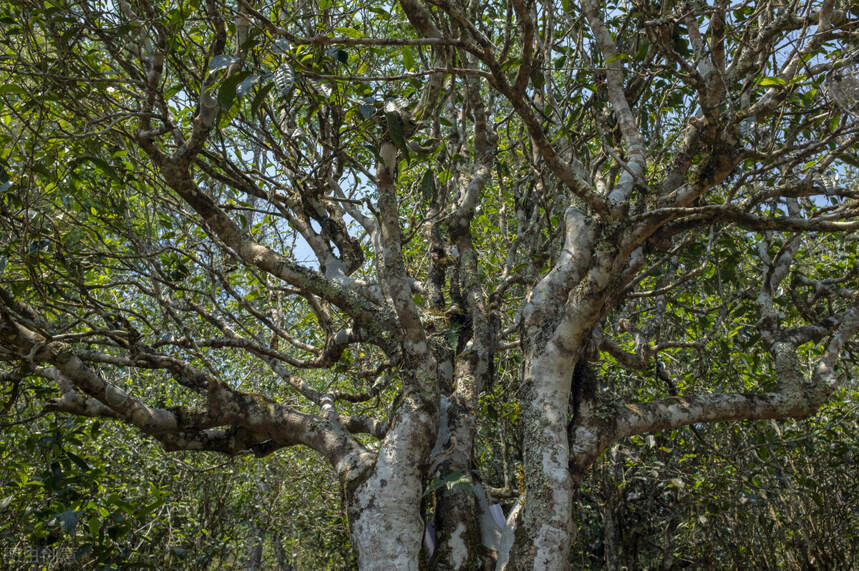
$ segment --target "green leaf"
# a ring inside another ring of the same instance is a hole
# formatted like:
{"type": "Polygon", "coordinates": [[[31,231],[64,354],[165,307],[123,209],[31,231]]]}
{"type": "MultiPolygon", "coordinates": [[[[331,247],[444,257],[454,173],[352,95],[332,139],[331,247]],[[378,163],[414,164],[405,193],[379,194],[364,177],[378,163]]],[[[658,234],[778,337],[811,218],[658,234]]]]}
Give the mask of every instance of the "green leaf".
{"type": "Polygon", "coordinates": [[[27,91],[21,87],[17,85],[11,84],[8,84],[0,86],[0,94],[11,94],[26,95],[27,91]]]}
{"type": "Polygon", "coordinates": [[[85,471],[89,471],[90,467],[84,460],[75,454],[69,451],[66,451],[67,456],[80,468],[85,471]]]}
{"type": "Polygon", "coordinates": [[[683,35],[686,30],[684,26],[678,26],[673,30],[672,46],[675,52],[685,57],[692,55],[690,50],[689,43],[683,35]]]}
{"type": "Polygon", "coordinates": [[[389,133],[394,144],[403,154],[406,160],[409,161],[409,156],[404,135],[404,125],[400,114],[396,112],[386,112],[385,114],[389,133]]]}
{"type": "Polygon", "coordinates": [[[423,495],[424,497],[436,490],[445,487],[449,490],[456,486],[461,486],[472,487],[473,485],[470,479],[464,470],[457,470],[448,474],[442,478],[433,480],[428,486],[423,495]]]}
{"type": "Polygon", "coordinates": [[[367,104],[359,104],[359,111],[364,119],[369,119],[373,116],[376,111],[375,106],[367,104]]]}
{"type": "Polygon", "coordinates": [[[280,55],[286,55],[289,51],[290,48],[288,40],[283,38],[279,38],[281,39],[276,40],[273,46],[273,50],[280,55]]]}
{"type": "Polygon", "coordinates": [[[615,61],[619,61],[623,60],[628,59],[628,55],[624,53],[619,53],[606,59],[605,63],[607,64],[615,61]]]}
{"type": "MultiPolygon", "coordinates": [[[[349,27],[334,27],[335,31],[349,38],[361,38],[366,37],[364,33],[357,29],[349,27]]],[[[390,16],[389,12],[384,12],[384,16],[390,16]]]]}
{"type": "Polygon", "coordinates": [[[545,84],[545,76],[543,72],[543,69],[538,66],[533,66],[530,71],[530,77],[531,81],[535,88],[539,90],[543,88],[545,84]]]}
{"type": "Polygon", "coordinates": [[[348,63],[348,58],[349,56],[347,51],[341,48],[331,48],[326,51],[326,55],[336,60],[340,63],[344,65],[348,63]]]}
{"type": "Polygon", "coordinates": [[[218,100],[223,110],[229,109],[236,97],[238,85],[248,77],[249,72],[243,71],[227,78],[220,87],[218,93],[218,100]]]}
{"type": "Polygon", "coordinates": [[[9,175],[5,169],[1,164],[0,167],[0,194],[4,193],[12,184],[9,175]]]}
{"type": "Polygon", "coordinates": [[[415,59],[411,49],[407,46],[404,46],[402,52],[402,58],[403,64],[406,70],[410,71],[414,70],[415,66],[415,59]]]}
{"type": "Polygon", "coordinates": [[[259,116],[259,111],[261,107],[264,102],[266,97],[271,89],[273,88],[273,84],[269,83],[270,84],[265,85],[259,89],[251,104],[251,110],[254,115],[259,116]]]}
{"type": "Polygon", "coordinates": [[[842,118],[840,114],[836,114],[830,119],[829,123],[829,127],[830,131],[835,131],[839,128],[842,118]]]}
{"type": "Polygon", "coordinates": [[[179,557],[184,557],[186,554],[187,550],[184,548],[180,546],[171,546],[170,551],[171,555],[179,557]]]}
{"type": "Polygon", "coordinates": [[[782,86],[786,85],[786,81],[784,79],[777,77],[765,77],[758,83],[762,86],[772,86],[777,85],[782,86]]]}
{"type": "Polygon", "coordinates": [[[421,181],[420,187],[422,199],[426,202],[430,202],[435,192],[435,178],[432,170],[427,170],[424,175],[421,181]]]}

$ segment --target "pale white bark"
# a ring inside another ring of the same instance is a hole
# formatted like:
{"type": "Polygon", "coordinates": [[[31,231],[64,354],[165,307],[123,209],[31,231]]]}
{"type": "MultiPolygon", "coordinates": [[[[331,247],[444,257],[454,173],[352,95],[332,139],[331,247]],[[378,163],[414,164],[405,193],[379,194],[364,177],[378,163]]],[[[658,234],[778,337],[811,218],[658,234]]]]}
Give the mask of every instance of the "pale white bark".
{"type": "Polygon", "coordinates": [[[617,183],[608,196],[608,206],[613,216],[620,216],[626,213],[628,200],[635,185],[643,182],[646,157],[644,141],[637,127],[632,110],[624,92],[624,80],[623,65],[618,56],[617,47],[600,14],[600,1],[584,1],[582,5],[597,43],[605,61],[607,90],[614,114],[620,127],[626,149],[627,159],[625,163],[617,159],[623,168],[617,183]]]}
{"type": "Polygon", "coordinates": [[[525,368],[523,382],[526,392],[523,404],[526,497],[520,518],[517,542],[510,557],[510,566],[544,570],[564,569],[574,533],[573,522],[573,477],[570,471],[570,445],[567,432],[572,375],[575,364],[581,353],[581,346],[596,318],[599,297],[589,300],[575,287],[591,280],[586,273],[600,260],[593,257],[595,235],[594,222],[571,207],[565,217],[566,231],[564,248],[555,266],[534,289],[523,311],[523,337],[527,339],[525,368]],[[565,301],[559,312],[559,300],[565,301]]]}
{"type": "Polygon", "coordinates": [[[419,555],[425,526],[419,515],[423,475],[421,467],[428,451],[428,439],[409,436],[417,434],[426,435],[426,423],[431,422],[424,413],[416,412],[406,413],[395,429],[388,434],[380,449],[371,475],[350,492],[350,484],[346,483],[351,536],[358,555],[360,569],[370,571],[387,571],[393,569],[408,571],[416,571],[419,567],[419,555]]]}
{"type": "Polygon", "coordinates": [[[534,385],[525,415],[526,431],[525,470],[526,480],[526,497],[522,522],[532,536],[528,539],[527,555],[520,553],[517,564],[522,564],[531,558],[534,570],[564,569],[573,534],[572,521],[572,501],[573,483],[569,469],[569,443],[567,438],[568,410],[571,377],[574,364],[572,357],[553,344],[528,366],[525,381],[534,385]]]}

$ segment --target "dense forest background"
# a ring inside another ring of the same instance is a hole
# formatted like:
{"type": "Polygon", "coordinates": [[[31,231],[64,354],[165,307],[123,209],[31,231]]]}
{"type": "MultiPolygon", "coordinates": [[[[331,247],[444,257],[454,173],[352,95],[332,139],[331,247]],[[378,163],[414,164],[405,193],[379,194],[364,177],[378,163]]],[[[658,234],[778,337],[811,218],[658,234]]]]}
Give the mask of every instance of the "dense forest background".
{"type": "MultiPolygon", "coordinates": [[[[139,440],[131,429],[112,422],[43,417],[34,424],[2,427],[0,477],[3,492],[0,549],[7,564],[44,564],[49,569],[76,569],[78,559],[116,568],[131,567],[237,569],[348,569],[357,568],[340,503],[340,487],[333,472],[312,453],[298,449],[285,450],[271,459],[204,457],[191,453],[166,453],[156,444],[139,440]]],[[[859,563],[859,478],[859,409],[856,390],[847,390],[811,420],[690,427],[627,440],[609,449],[590,471],[576,500],[581,521],[571,557],[578,569],[606,569],[608,561],[627,569],[725,568],[846,569],[859,563]]],[[[488,480],[503,471],[504,451],[488,446],[480,453],[479,473],[488,480]]],[[[499,429],[515,435],[518,418],[504,413],[499,429]]],[[[515,465],[521,452],[509,440],[506,460],[515,465]]],[[[482,408],[487,415],[498,401],[487,395],[482,408]]]]}

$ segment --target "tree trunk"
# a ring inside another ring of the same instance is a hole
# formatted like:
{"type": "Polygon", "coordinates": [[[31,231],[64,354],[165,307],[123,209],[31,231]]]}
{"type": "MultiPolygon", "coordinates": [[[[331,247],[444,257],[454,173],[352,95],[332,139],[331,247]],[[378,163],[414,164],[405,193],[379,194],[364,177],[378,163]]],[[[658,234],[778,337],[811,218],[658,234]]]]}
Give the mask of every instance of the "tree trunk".
{"type": "Polygon", "coordinates": [[[492,518],[487,514],[481,514],[476,495],[476,483],[472,476],[472,456],[477,424],[476,418],[481,381],[488,373],[487,358],[480,359],[478,355],[487,355],[489,351],[474,350],[474,346],[486,345],[486,324],[478,317],[473,322],[478,339],[473,340],[471,350],[466,350],[456,363],[454,393],[450,399],[442,398],[440,424],[448,430],[441,429],[432,455],[431,477],[443,477],[458,473],[461,484],[438,489],[436,493],[435,523],[438,540],[432,562],[432,568],[442,570],[471,570],[484,568],[491,563],[487,555],[494,546],[482,547],[492,542],[482,536],[492,531],[482,530],[481,516],[492,518]]]}
{"type": "Polygon", "coordinates": [[[385,571],[393,569],[408,571],[418,571],[419,559],[424,526],[419,516],[420,510],[421,482],[420,476],[397,474],[387,467],[381,467],[367,480],[359,485],[348,501],[348,513],[353,544],[357,552],[360,569],[368,571],[385,571]]]}
{"type": "Polygon", "coordinates": [[[567,427],[569,420],[569,401],[573,362],[560,348],[550,343],[546,349],[526,364],[525,381],[529,391],[523,401],[525,493],[525,502],[516,535],[511,561],[512,569],[530,569],[551,571],[568,568],[568,556],[574,534],[573,521],[573,496],[574,484],[570,469],[567,427]]]}
{"type": "Polygon", "coordinates": [[[572,472],[570,444],[568,432],[572,412],[570,408],[573,372],[600,311],[610,257],[602,253],[594,254],[596,226],[591,218],[570,207],[565,214],[565,246],[554,268],[535,286],[523,311],[521,339],[524,357],[522,407],[525,485],[525,500],[515,534],[515,541],[510,556],[511,569],[559,570],[568,568],[569,551],[575,531],[573,525],[573,491],[580,471],[572,472]]]}
{"type": "Polygon", "coordinates": [[[436,501],[434,519],[437,540],[431,563],[431,569],[442,570],[477,569],[482,567],[479,558],[481,541],[477,513],[477,506],[471,474],[471,458],[475,420],[471,411],[456,394],[453,399],[442,399],[440,424],[448,429],[441,429],[434,449],[430,478],[442,478],[459,472],[462,483],[451,487],[440,487],[435,494],[436,501]]]}
{"type": "Polygon", "coordinates": [[[341,470],[341,481],[343,485],[352,541],[357,552],[360,569],[368,571],[386,571],[392,569],[408,571],[418,571],[424,526],[420,513],[426,459],[432,443],[431,439],[436,429],[436,418],[428,411],[407,397],[401,405],[402,413],[396,425],[390,429],[379,450],[375,464],[367,471],[367,475],[351,475],[341,470]]]}

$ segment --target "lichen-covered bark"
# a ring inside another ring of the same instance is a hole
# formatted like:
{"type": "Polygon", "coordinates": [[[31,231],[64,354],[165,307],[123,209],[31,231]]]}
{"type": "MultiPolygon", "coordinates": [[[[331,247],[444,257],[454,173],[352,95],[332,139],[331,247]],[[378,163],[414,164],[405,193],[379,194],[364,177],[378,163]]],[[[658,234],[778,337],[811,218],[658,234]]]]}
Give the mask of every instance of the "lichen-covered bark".
{"type": "Polygon", "coordinates": [[[528,387],[523,406],[524,448],[524,465],[526,488],[525,503],[517,533],[512,562],[512,569],[562,569],[566,567],[567,556],[573,535],[572,520],[572,502],[573,484],[569,470],[569,444],[567,440],[568,406],[573,364],[570,356],[551,346],[526,364],[525,382],[528,387]]]}
{"type": "Polygon", "coordinates": [[[481,543],[476,501],[473,489],[467,486],[456,486],[439,494],[436,504],[436,532],[439,539],[430,567],[438,570],[462,570],[483,568],[483,562],[480,557],[481,543]]]}
{"type": "MultiPolygon", "coordinates": [[[[473,486],[461,485],[440,488],[436,493],[435,524],[438,540],[431,562],[431,568],[459,570],[482,568],[481,553],[481,541],[476,501],[473,486]]],[[[464,365],[460,363],[457,368],[455,380],[455,395],[443,403],[444,410],[440,419],[446,423],[446,430],[440,432],[432,455],[433,459],[430,478],[441,478],[454,473],[459,473],[471,483],[472,453],[476,428],[476,410],[477,398],[473,376],[463,371],[464,365]]]]}
{"type": "Polygon", "coordinates": [[[410,452],[396,446],[381,449],[375,468],[370,477],[355,486],[347,495],[347,511],[353,544],[357,552],[360,569],[375,571],[385,571],[391,569],[417,570],[424,526],[419,514],[422,485],[422,474],[415,461],[420,459],[417,449],[410,452]]]}
{"type": "Polygon", "coordinates": [[[382,571],[392,569],[415,570],[419,569],[419,557],[424,529],[420,508],[426,464],[437,420],[434,411],[407,396],[401,405],[396,425],[391,428],[382,442],[373,466],[365,471],[340,471],[346,503],[351,535],[361,569],[382,571]]]}
{"type": "Polygon", "coordinates": [[[383,294],[389,298],[398,318],[398,331],[402,336],[402,400],[393,412],[393,423],[382,441],[374,464],[367,474],[360,474],[352,479],[341,472],[346,498],[351,534],[361,568],[367,570],[418,569],[424,527],[420,506],[428,460],[438,426],[439,372],[437,360],[431,350],[415,304],[413,300],[401,249],[402,233],[398,218],[398,204],[394,187],[396,148],[388,141],[381,143],[377,167],[382,257],[379,273],[383,294]]]}
{"type": "Polygon", "coordinates": [[[534,289],[523,312],[523,346],[525,361],[522,381],[524,393],[522,401],[525,485],[525,500],[517,528],[509,565],[512,569],[562,569],[566,567],[567,556],[574,532],[572,515],[573,479],[569,469],[569,445],[567,432],[570,416],[569,408],[573,370],[582,352],[581,347],[598,313],[598,304],[589,298],[591,278],[587,277],[592,264],[601,261],[593,255],[596,231],[593,221],[571,207],[565,217],[565,247],[554,268],[534,289]],[[559,312],[559,299],[564,301],[559,312]]]}

